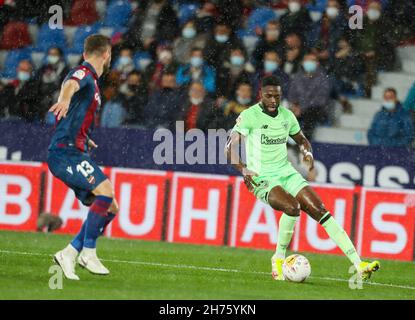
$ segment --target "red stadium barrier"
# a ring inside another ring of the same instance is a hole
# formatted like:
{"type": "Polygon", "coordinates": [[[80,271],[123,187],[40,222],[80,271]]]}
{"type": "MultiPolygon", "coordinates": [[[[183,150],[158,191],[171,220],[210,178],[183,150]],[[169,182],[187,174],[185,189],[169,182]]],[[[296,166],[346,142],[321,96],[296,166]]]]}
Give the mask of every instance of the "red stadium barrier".
{"type": "MultiPolygon", "coordinates": [[[[274,211],[268,206],[255,199],[247,190],[240,177],[145,170],[109,168],[103,169],[113,182],[116,196],[120,206],[120,213],[107,230],[107,236],[138,239],[252,248],[273,250],[277,242],[278,222],[282,213],[274,211]]],[[[415,192],[407,190],[393,190],[344,187],[329,185],[314,185],[315,190],[321,197],[327,208],[344,227],[356,244],[358,251],[362,256],[409,261],[414,259],[415,207],[415,192]]],[[[0,168],[0,230],[36,231],[36,219],[41,209],[59,215],[64,223],[59,233],[76,233],[89,211],[75,197],[73,192],[47,172],[47,165],[36,163],[1,163],[0,168]],[[46,174],[46,179],[41,178],[46,174]]],[[[327,236],[323,228],[303,213],[297,224],[291,247],[294,251],[338,254],[342,253],[327,236]]]]}
{"type": "Polygon", "coordinates": [[[116,199],[119,199],[120,212],[118,218],[111,223],[107,229],[107,235],[124,238],[131,238],[149,240],[162,240],[163,215],[164,205],[166,201],[166,183],[167,173],[162,171],[136,170],[113,168],[111,174],[111,180],[114,185],[116,199]]]}
{"type": "Polygon", "coordinates": [[[6,230],[27,231],[32,231],[36,230],[36,220],[39,210],[42,175],[42,164],[38,163],[22,163],[16,164],[0,163],[0,229],[6,230]]]}
{"type": "MultiPolygon", "coordinates": [[[[337,254],[342,254],[342,252],[328,236],[323,227],[306,214],[302,214],[297,225],[296,231],[294,235],[294,240],[291,248],[296,251],[337,254]]],[[[329,185],[316,185],[313,188],[321,198],[326,207],[349,235],[353,234],[352,229],[353,209],[355,189],[352,187],[341,187],[329,185]]]]}
{"type": "Polygon", "coordinates": [[[225,236],[226,206],[228,199],[228,193],[227,191],[230,177],[222,175],[200,175],[184,173],[173,173],[168,224],[168,241],[173,242],[180,242],[217,245],[223,245],[225,236]]]}
{"type": "Polygon", "coordinates": [[[373,256],[388,259],[404,260],[409,261],[414,259],[415,208],[415,191],[409,190],[389,190],[374,188],[362,188],[358,227],[358,251],[364,256],[373,256]]]}
{"type": "Polygon", "coordinates": [[[237,177],[234,186],[232,210],[230,236],[230,246],[263,249],[274,249],[277,242],[277,232],[278,222],[282,213],[274,210],[269,206],[258,200],[248,191],[243,182],[243,178],[237,177]]]}

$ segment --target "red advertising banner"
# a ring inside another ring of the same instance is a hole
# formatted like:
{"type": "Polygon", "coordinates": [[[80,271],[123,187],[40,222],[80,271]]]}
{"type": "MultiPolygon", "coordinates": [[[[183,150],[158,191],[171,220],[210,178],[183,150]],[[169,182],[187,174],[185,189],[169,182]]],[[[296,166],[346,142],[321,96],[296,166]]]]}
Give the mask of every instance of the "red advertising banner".
{"type": "Polygon", "coordinates": [[[111,180],[114,186],[115,196],[119,204],[120,209],[119,214],[109,226],[107,230],[107,235],[116,237],[142,239],[149,240],[162,240],[163,206],[165,201],[167,172],[163,171],[140,170],[136,170],[113,168],[111,174],[111,180]]]}
{"type": "Polygon", "coordinates": [[[403,260],[409,261],[413,260],[414,253],[415,213],[415,191],[405,190],[389,190],[374,188],[362,188],[361,197],[361,205],[358,222],[358,252],[365,257],[377,257],[386,259],[403,260]]]}
{"type": "Polygon", "coordinates": [[[39,213],[41,175],[42,171],[42,164],[38,163],[20,163],[16,164],[0,163],[0,229],[6,230],[27,231],[32,231],[36,230],[36,219],[39,213]]]}
{"type": "MultiPolygon", "coordinates": [[[[105,168],[104,172],[113,183],[115,195],[121,208],[119,214],[107,230],[106,236],[147,240],[230,246],[274,250],[278,236],[278,224],[281,214],[255,198],[244,185],[242,178],[217,175],[115,168],[105,168]]],[[[362,257],[410,261],[414,259],[415,209],[415,191],[396,189],[363,188],[343,187],[331,185],[313,185],[326,207],[349,234],[356,234],[356,246],[362,257]]],[[[57,232],[74,234],[79,230],[89,210],[76,199],[74,192],[50,173],[44,163],[0,163],[0,230],[35,231],[41,195],[44,194],[44,211],[59,215],[63,220],[63,227],[57,232]],[[41,191],[43,172],[47,177],[41,191]]],[[[294,251],[336,254],[342,254],[319,224],[303,212],[296,226],[291,246],[294,251]]]]}
{"type": "MultiPolygon", "coordinates": [[[[294,240],[291,248],[296,251],[337,254],[344,254],[336,245],[329,237],[324,229],[320,224],[302,211],[294,236],[294,240]]],[[[312,187],[320,197],[325,207],[345,230],[350,237],[352,229],[353,203],[353,197],[356,190],[352,187],[340,187],[328,185],[313,185],[312,187]]]]}
{"type": "Polygon", "coordinates": [[[181,242],[203,244],[220,245],[224,244],[226,207],[228,194],[227,190],[231,179],[227,176],[221,175],[203,175],[173,172],[171,195],[168,230],[168,241],[173,242],[181,242]]]}
{"type": "Polygon", "coordinates": [[[231,224],[230,233],[230,241],[229,245],[233,247],[242,247],[274,250],[277,242],[278,226],[278,222],[283,212],[274,211],[270,206],[255,198],[253,194],[245,186],[242,178],[237,177],[234,186],[231,224]]]}

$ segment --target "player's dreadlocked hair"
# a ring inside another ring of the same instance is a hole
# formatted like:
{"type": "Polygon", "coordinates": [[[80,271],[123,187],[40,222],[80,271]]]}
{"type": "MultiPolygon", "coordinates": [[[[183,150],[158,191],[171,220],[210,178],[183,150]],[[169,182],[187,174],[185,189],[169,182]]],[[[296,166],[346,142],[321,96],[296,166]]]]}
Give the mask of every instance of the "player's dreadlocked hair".
{"type": "Polygon", "coordinates": [[[263,88],[267,86],[281,86],[279,78],[273,75],[268,75],[270,76],[265,76],[262,80],[261,87],[263,88]]]}

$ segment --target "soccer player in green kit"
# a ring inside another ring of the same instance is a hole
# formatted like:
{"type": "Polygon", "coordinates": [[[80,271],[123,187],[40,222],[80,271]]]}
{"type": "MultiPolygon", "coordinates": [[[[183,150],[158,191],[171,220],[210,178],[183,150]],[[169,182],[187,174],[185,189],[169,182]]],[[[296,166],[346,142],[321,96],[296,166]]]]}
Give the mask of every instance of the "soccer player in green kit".
{"type": "Polygon", "coordinates": [[[344,230],[335,220],[327,210],[319,197],[300,174],[296,171],[287,158],[287,140],[289,136],[298,144],[304,156],[304,160],[312,171],[314,164],[311,144],[304,135],[294,114],[289,110],[280,106],[281,90],[279,79],[274,76],[269,76],[262,79],[261,90],[261,101],[242,112],[236,122],[229,139],[225,151],[233,166],[242,173],[247,187],[258,199],[268,204],[274,209],[283,212],[279,225],[278,241],[275,253],[271,259],[272,269],[272,275],[275,280],[285,280],[282,271],[282,265],[285,258],[286,250],[291,240],[296,222],[302,210],[322,225],[332,240],[338,245],[354,266],[363,280],[369,279],[372,273],[378,270],[380,266],[379,261],[367,262],[362,262],[353,244],[344,230]],[[239,147],[242,141],[246,145],[246,164],[243,163],[239,155],[239,147]]]}

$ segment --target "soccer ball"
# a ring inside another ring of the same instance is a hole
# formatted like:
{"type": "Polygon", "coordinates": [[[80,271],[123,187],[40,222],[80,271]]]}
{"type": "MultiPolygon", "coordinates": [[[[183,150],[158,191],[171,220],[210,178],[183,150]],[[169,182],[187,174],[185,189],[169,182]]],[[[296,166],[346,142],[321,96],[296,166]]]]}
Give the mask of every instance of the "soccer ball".
{"type": "Polygon", "coordinates": [[[298,254],[294,254],[287,257],[284,261],[282,268],[284,278],[290,281],[295,282],[302,282],[306,280],[310,276],[311,272],[311,266],[307,258],[298,254]]]}

